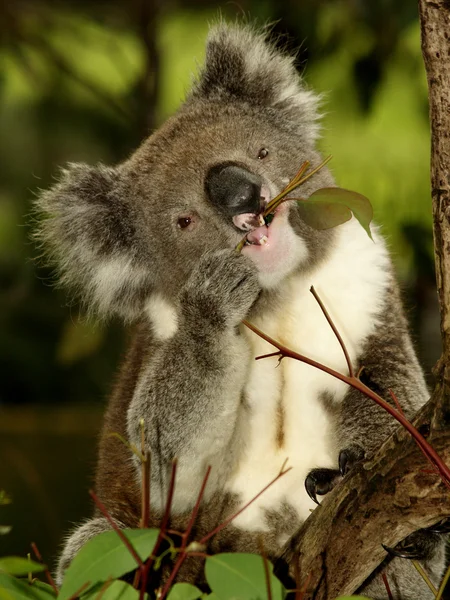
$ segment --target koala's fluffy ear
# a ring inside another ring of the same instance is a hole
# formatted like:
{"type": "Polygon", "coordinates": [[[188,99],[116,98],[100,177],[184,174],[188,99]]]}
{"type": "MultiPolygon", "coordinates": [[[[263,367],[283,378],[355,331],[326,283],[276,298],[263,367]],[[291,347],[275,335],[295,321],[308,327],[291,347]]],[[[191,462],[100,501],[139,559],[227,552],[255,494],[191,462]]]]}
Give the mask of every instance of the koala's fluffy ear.
{"type": "Polygon", "coordinates": [[[220,23],[211,29],[207,41],[205,64],[192,93],[192,98],[203,98],[209,100],[223,102],[246,102],[252,105],[276,109],[289,120],[297,123],[313,142],[317,137],[319,132],[318,117],[319,96],[306,89],[294,65],[294,57],[284,54],[268,41],[266,34],[256,31],[250,26],[220,23]]]}
{"type": "Polygon", "coordinates": [[[34,237],[42,245],[43,251],[57,266],[61,282],[75,289],[87,306],[89,311],[94,310],[102,315],[117,314],[128,320],[134,318],[150,291],[150,275],[144,267],[145,253],[140,246],[137,233],[137,216],[127,200],[126,187],[122,181],[118,170],[100,165],[94,168],[83,164],[72,164],[63,171],[61,179],[55,186],[36,199],[36,208],[39,213],[39,225],[34,237]]]}

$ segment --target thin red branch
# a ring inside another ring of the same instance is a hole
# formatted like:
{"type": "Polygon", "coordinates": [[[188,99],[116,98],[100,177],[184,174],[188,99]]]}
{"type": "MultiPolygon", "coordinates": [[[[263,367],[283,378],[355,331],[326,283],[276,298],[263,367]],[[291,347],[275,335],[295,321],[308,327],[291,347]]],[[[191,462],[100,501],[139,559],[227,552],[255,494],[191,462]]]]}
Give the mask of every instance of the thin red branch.
{"type": "Polygon", "coordinates": [[[102,513],[116,533],[118,534],[121,540],[127,548],[140,568],[143,568],[143,563],[136,551],[131,543],[117,525],[114,520],[109,513],[104,505],[97,496],[93,490],[89,490],[89,493],[98,508],[102,513]]]}
{"type": "Polygon", "coordinates": [[[283,464],[282,468],[276,477],[272,480],[257,494],[239,510],[224,521],[203,537],[198,543],[202,544],[206,544],[207,541],[216,534],[223,529],[231,522],[235,519],[254,502],[269,488],[277,481],[288,472],[290,471],[292,467],[284,470],[284,467],[286,463],[286,460],[283,464]]]}
{"type": "Polygon", "coordinates": [[[394,600],[393,597],[386,574],[384,572],[381,574],[388,596],[389,600],[394,600]]]}
{"type": "MultiPolygon", "coordinates": [[[[46,566],[44,573],[49,584],[58,595],[59,592],[58,588],[56,585],[54,581],[48,568],[46,566]]],[[[40,552],[35,542],[31,542],[31,547],[37,559],[40,563],[44,564],[44,561],[40,552]]]]}
{"type": "Polygon", "coordinates": [[[311,286],[310,291],[319,305],[327,321],[334,333],[341,347],[345,357],[347,364],[349,375],[352,379],[354,377],[354,373],[350,357],[342,337],[336,327],[329,314],[322,301],[315,290],[314,286],[311,286]]]}
{"type": "Polygon", "coordinates": [[[270,576],[269,565],[264,545],[262,538],[260,538],[260,553],[262,557],[264,570],[267,593],[268,600],[272,600],[272,594],[270,576]]]}
{"type": "Polygon", "coordinates": [[[95,599],[96,600],[101,600],[107,589],[109,588],[113,581],[112,577],[109,577],[103,584],[100,589],[98,594],[95,599]]]}
{"type": "Polygon", "coordinates": [[[268,354],[262,355],[255,357],[255,360],[259,360],[275,356],[280,356],[278,357],[283,358],[282,354],[281,353],[277,351],[277,352],[270,353],[268,354]]]}
{"type": "MultiPolygon", "coordinates": [[[[164,514],[161,522],[157,539],[151,556],[147,560],[142,569],[139,590],[140,588],[140,600],[144,600],[147,585],[148,575],[153,565],[161,544],[167,536],[167,529],[170,517],[175,485],[177,466],[177,459],[175,458],[172,462],[171,476],[168,491],[164,514]]],[[[136,575],[134,582],[134,586],[138,584],[138,579],[136,575]]]]}
{"type": "Polygon", "coordinates": [[[144,457],[141,464],[141,492],[142,496],[141,501],[141,519],[140,528],[148,528],[149,524],[150,506],[150,482],[151,456],[149,452],[145,451],[143,454],[144,457]]]}
{"type": "Polygon", "coordinates": [[[180,553],[167,581],[158,599],[159,600],[163,600],[168,593],[178,572],[187,556],[186,549],[188,540],[196,520],[205,491],[211,470],[211,466],[208,467],[205,475],[195,504],[185,531],[182,535],[182,541],[180,549],[180,553]]]}
{"type": "MultiPolygon", "coordinates": [[[[299,597],[295,600],[303,600],[307,590],[312,577],[311,571],[308,575],[304,584],[300,590],[298,590],[299,594],[299,597]]],[[[299,574],[300,574],[299,568],[298,561],[296,561],[297,566],[299,574]]],[[[296,596],[297,594],[297,589],[296,591],[296,596]]]]}
{"type": "Polygon", "coordinates": [[[380,396],[373,391],[355,377],[347,376],[331,368],[308,357],[293,351],[264,333],[255,326],[244,320],[243,324],[260,337],[278,349],[285,357],[289,357],[319,369],[340,380],[356,389],[374,401],[390,414],[412,435],[416,442],[424,451],[427,457],[438,469],[440,475],[447,487],[450,487],[450,469],[444,462],[437,453],[414,426],[400,413],[380,396]]]}
{"type": "Polygon", "coordinates": [[[391,389],[388,389],[389,393],[399,413],[401,413],[404,417],[404,412],[397,397],[391,389]]]}
{"type": "Polygon", "coordinates": [[[92,583],[89,582],[85,582],[75,593],[70,596],[68,600],[74,600],[79,597],[84,590],[92,583]]]}

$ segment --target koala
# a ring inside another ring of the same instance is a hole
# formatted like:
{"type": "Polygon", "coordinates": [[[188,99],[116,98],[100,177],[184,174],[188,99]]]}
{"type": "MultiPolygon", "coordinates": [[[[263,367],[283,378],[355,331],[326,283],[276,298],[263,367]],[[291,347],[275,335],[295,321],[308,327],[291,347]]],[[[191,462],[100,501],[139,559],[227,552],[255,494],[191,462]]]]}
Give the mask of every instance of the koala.
{"type": "MultiPolygon", "coordinates": [[[[116,432],[139,447],[143,419],[146,445],[151,454],[151,524],[157,526],[164,509],[173,459],[178,459],[171,521],[180,529],[193,508],[208,466],[212,468],[195,532],[207,532],[258,494],[279,472],[287,458],[291,470],[246,509],[212,541],[207,551],[259,551],[261,536],[269,558],[275,559],[315,506],[316,494],[326,494],[358,460],[373,453],[398,425],[392,417],[345,384],[308,365],[274,356],[255,361],[275,349],[243,325],[244,318],[281,343],[343,373],[347,368],[342,349],[309,289],[313,284],[343,337],[355,370],[363,366],[366,382],[389,400],[388,389],[396,393],[407,417],[412,417],[429,396],[408,331],[388,250],[377,226],[373,228],[373,242],[354,218],[333,230],[317,231],[303,222],[294,200],[280,204],[269,226],[260,217],[265,207],[285,186],[307,159],[313,168],[322,161],[315,145],[319,135],[320,98],[307,88],[296,71],[293,58],[279,50],[260,32],[247,25],[218,23],[208,34],[205,63],[183,105],[126,160],[117,166],[70,164],[54,187],[40,195],[37,204],[43,216],[37,235],[58,268],[61,281],[80,295],[88,310],[105,317],[117,316],[132,327],[133,336],[107,408],[100,442],[96,479],[97,493],[120,528],[139,526],[141,475],[139,462],[111,432],[116,432]],[[245,235],[246,241],[241,253],[234,250],[245,235]]],[[[432,599],[433,595],[409,563],[393,557],[389,567],[390,584],[396,600],[432,599]]],[[[69,535],[59,562],[58,580],[86,540],[111,527],[99,512],[69,535]]],[[[428,533],[422,560],[437,585],[443,566],[443,544],[437,535],[428,533]]],[[[301,187],[303,198],[320,188],[335,185],[331,172],[324,167],[301,187]]],[[[388,598],[382,581],[376,578],[359,590],[377,600],[388,598]]]]}

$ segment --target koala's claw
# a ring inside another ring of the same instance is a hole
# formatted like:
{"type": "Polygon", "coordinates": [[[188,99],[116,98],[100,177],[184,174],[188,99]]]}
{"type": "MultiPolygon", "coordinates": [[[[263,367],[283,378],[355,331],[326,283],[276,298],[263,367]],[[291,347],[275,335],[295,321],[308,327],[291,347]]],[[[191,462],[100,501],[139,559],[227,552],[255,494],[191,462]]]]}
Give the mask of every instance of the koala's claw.
{"type": "Polygon", "coordinates": [[[363,449],[357,444],[354,444],[342,450],[339,455],[339,469],[341,476],[345,476],[357,463],[364,459],[365,453],[363,449]]]}
{"type": "Polygon", "coordinates": [[[305,480],[305,488],[309,496],[316,504],[320,504],[317,499],[317,495],[324,495],[331,491],[342,477],[340,471],[334,469],[324,468],[317,468],[312,470],[311,470],[305,480]]]}
{"type": "Polygon", "coordinates": [[[353,444],[341,451],[338,458],[339,469],[321,468],[312,469],[309,473],[305,480],[305,488],[310,498],[318,505],[317,495],[324,495],[331,491],[336,485],[353,467],[357,463],[363,459],[365,455],[364,451],[360,446],[353,444]]]}
{"type": "Polygon", "coordinates": [[[450,533],[450,517],[443,519],[432,526],[426,528],[426,531],[433,533],[439,534],[443,534],[450,533]]]}
{"type": "Polygon", "coordinates": [[[427,558],[427,553],[423,549],[413,544],[409,544],[403,547],[403,541],[394,548],[390,547],[382,543],[382,545],[386,552],[392,556],[395,557],[411,560],[423,560],[427,558]]]}
{"type": "MultiPolygon", "coordinates": [[[[412,560],[428,560],[433,554],[435,547],[439,543],[440,535],[445,532],[442,528],[435,532],[436,525],[429,528],[418,530],[408,536],[393,548],[386,545],[382,544],[383,548],[392,556],[412,560]]],[[[444,523],[449,519],[445,519],[437,524],[444,523]]]]}

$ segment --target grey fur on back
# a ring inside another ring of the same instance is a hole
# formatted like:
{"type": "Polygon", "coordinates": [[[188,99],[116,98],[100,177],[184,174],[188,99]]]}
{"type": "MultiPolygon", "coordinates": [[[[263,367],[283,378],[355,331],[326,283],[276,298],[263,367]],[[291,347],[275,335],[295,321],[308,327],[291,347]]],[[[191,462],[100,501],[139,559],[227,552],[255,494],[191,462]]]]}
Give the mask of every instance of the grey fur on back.
{"type": "MultiPolygon", "coordinates": [[[[37,236],[60,271],[61,282],[75,289],[87,306],[101,316],[118,315],[136,327],[132,343],[107,411],[98,460],[96,489],[109,511],[121,526],[138,526],[140,471],[123,446],[108,434],[114,431],[139,444],[139,419],[144,418],[147,444],[152,453],[152,518],[155,525],[162,510],[172,458],[179,460],[173,513],[181,526],[195,499],[208,464],[213,468],[197,530],[207,530],[266,484],[288,456],[294,468],[277,489],[262,497],[213,543],[212,549],[258,550],[258,536],[262,533],[271,559],[279,554],[285,542],[315,506],[304,491],[304,479],[313,468],[336,469],[339,451],[356,444],[369,454],[395,429],[396,423],[378,407],[362,400],[359,394],[303,364],[286,361],[276,370],[277,359],[255,362],[254,357],[271,350],[240,324],[247,317],[276,338],[337,368],[346,368],[342,353],[308,290],[314,283],[346,341],[355,369],[364,365],[373,384],[389,399],[388,388],[396,393],[409,417],[427,400],[427,390],[409,335],[385,243],[375,227],[373,243],[354,220],[331,231],[315,231],[303,223],[293,204],[285,204],[258,242],[238,254],[233,249],[245,233],[237,227],[242,213],[231,214],[232,206],[217,206],[210,177],[226,172],[266,199],[280,191],[306,159],[315,167],[321,160],[315,145],[319,132],[319,98],[305,86],[295,70],[293,58],[278,52],[263,34],[245,26],[220,24],[210,30],[204,67],[181,109],[118,167],[71,165],[62,172],[60,182],[36,202],[43,216],[37,236]]],[[[390,565],[397,587],[395,598],[406,600],[432,597],[413,570],[395,560],[390,565]]],[[[60,561],[59,578],[83,543],[109,525],[97,514],[69,536],[60,561]]],[[[335,183],[328,169],[323,169],[302,187],[302,196],[335,183]]],[[[429,550],[436,581],[443,563],[441,546],[429,550]]],[[[376,599],[387,598],[376,579],[367,589],[376,599]]],[[[256,199],[245,191],[249,203],[256,199]]]]}

